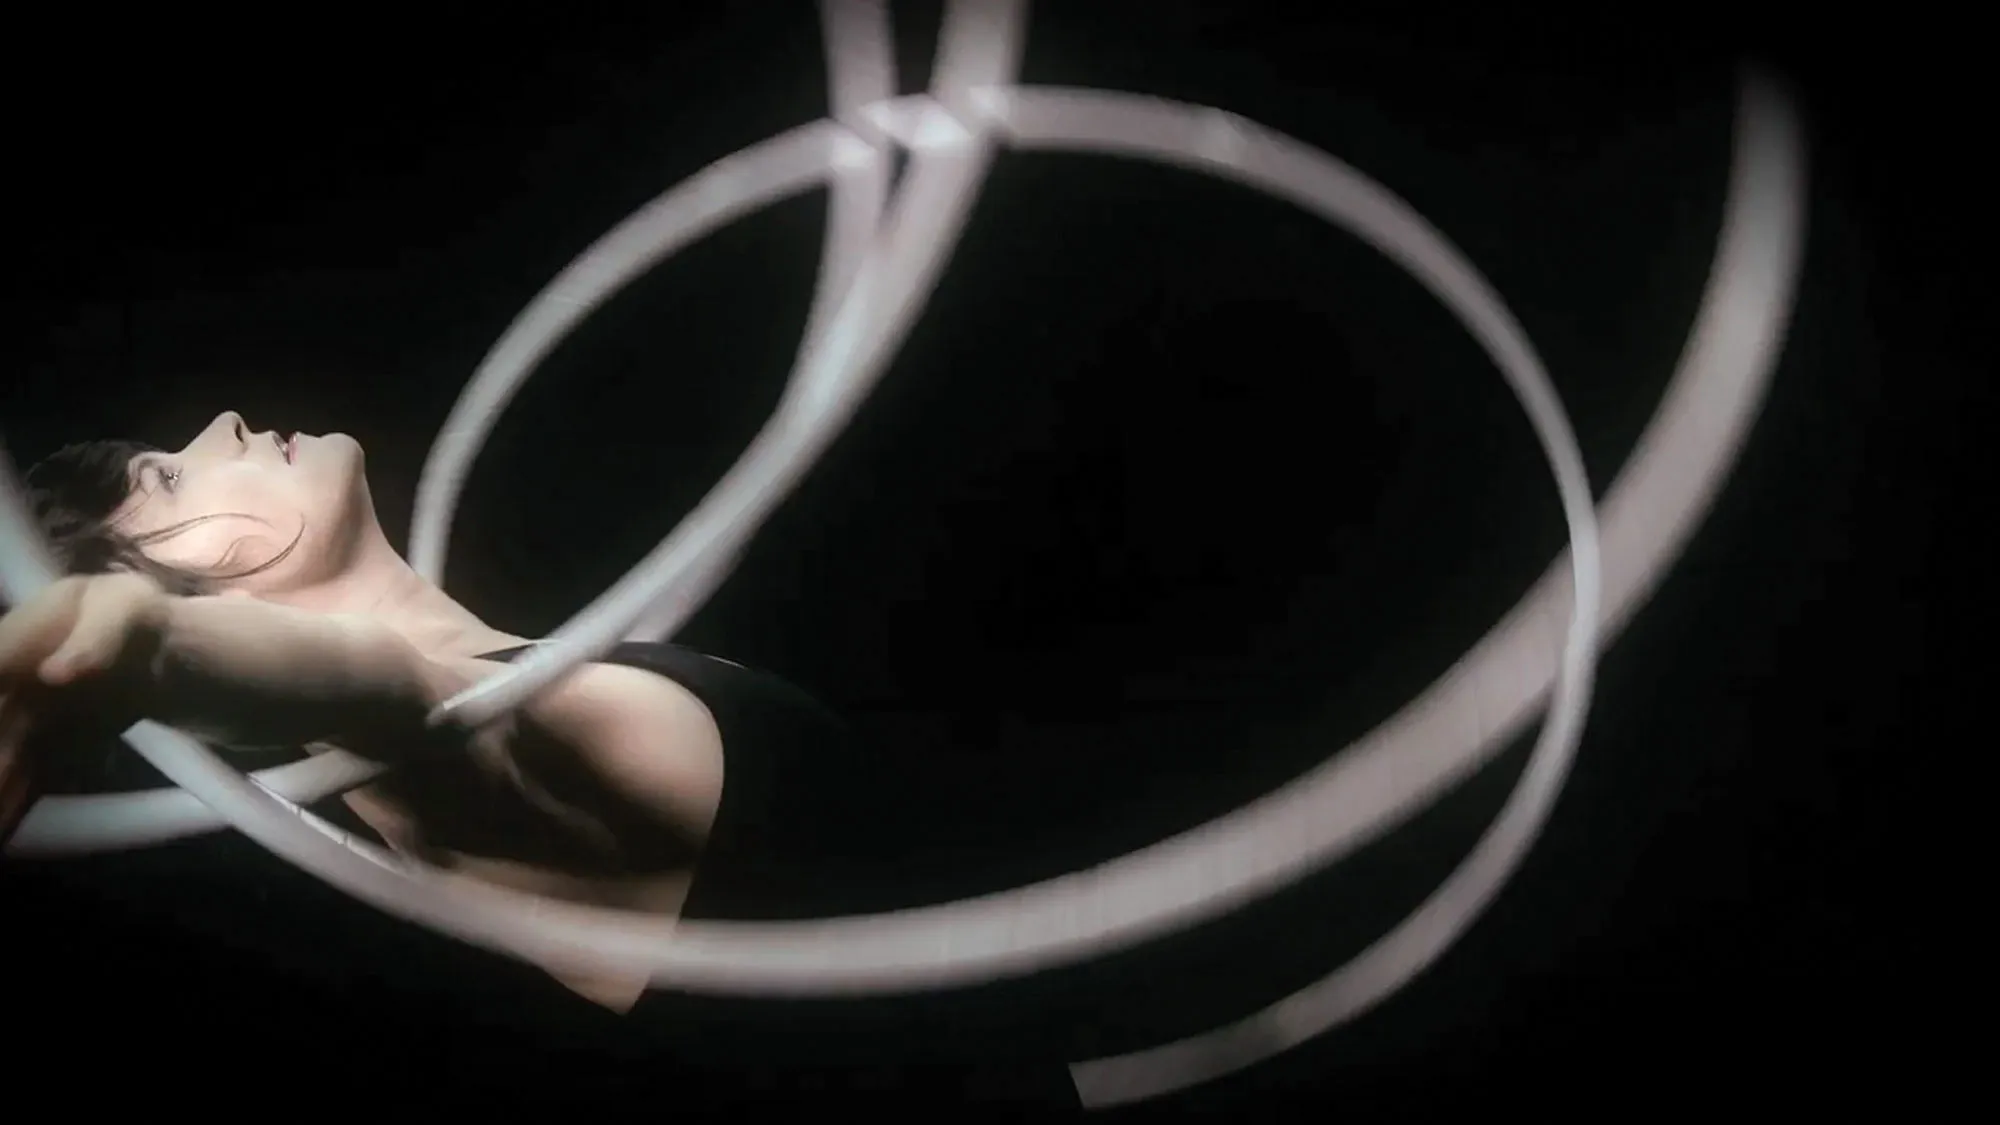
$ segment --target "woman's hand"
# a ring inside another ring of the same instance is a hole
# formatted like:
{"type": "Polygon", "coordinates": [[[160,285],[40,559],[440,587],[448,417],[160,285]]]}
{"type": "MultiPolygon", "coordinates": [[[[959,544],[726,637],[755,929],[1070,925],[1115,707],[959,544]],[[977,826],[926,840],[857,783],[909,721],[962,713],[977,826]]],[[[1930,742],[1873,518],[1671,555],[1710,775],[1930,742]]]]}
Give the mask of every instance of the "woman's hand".
{"type": "Polygon", "coordinates": [[[166,621],[166,595],[156,583],[140,575],[118,574],[63,578],[22,606],[0,618],[0,693],[8,693],[24,683],[59,689],[114,672],[157,645],[166,621]]]}
{"type": "Polygon", "coordinates": [[[53,726],[89,716],[98,725],[124,725],[105,705],[116,693],[108,690],[120,675],[144,665],[158,648],[164,629],[167,596],[152,580],[129,574],[64,578],[0,619],[0,842],[8,837],[38,795],[30,746],[53,726]]]}

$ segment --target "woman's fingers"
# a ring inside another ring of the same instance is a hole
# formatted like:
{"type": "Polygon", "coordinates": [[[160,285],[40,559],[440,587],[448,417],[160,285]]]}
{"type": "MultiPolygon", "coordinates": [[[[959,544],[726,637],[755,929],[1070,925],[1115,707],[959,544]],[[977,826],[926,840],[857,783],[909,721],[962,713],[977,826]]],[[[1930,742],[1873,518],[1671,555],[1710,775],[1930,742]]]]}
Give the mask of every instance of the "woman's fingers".
{"type": "Polygon", "coordinates": [[[38,666],[38,678],[46,685],[63,686],[82,678],[108,671],[123,653],[140,607],[138,590],[128,584],[101,580],[90,585],[80,598],[68,634],[38,666]]]}
{"type": "Polygon", "coordinates": [[[62,579],[23,605],[0,617],[0,690],[9,690],[4,686],[36,677],[52,650],[59,647],[71,631],[68,624],[74,620],[85,586],[77,579],[62,579]]]}
{"type": "Polygon", "coordinates": [[[164,621],[158,588],[139,576],[104,575],[62,579],[0,619],[0,844],[13,830],[40,792],[37,777],[42,751],[30,743],[65,742],[123,729],[135,718],[110,675],[128,655],[143,654],[145,646],[136,642],[164,621]]]}
{"type": "Polygon", "coordinates": [[[18,608],[0,617],[0,684],[38,681],[51,686],[70,683],[82,676],[113,668],[137,633],[158,624],[161,593],[154,583],[138,575],[112,574],[61,579],[18,608]]]}

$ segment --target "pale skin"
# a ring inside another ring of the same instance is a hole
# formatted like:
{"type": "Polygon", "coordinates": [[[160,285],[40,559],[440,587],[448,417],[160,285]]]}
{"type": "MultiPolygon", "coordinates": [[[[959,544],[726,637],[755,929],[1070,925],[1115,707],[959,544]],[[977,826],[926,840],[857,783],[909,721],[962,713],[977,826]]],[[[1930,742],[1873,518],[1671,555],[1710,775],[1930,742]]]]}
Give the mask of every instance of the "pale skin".
{"type": "MultiPolygon", "coordinates": [[[[181,450],[134,459],[132,493],[115,517],[120,530],[135,536],[200,517],[213,517],[144,548],[157,561],[203,573],[235,574],[279,560],[256,575],[226,580],[216,595],[179,599],[130,574],[68,579],[0,619],[0,835],[32,798],[31,763],[20,753],[38,718],[113,681],[138,712],[115,721],[152,717],[226,746],[301,745],[318,750],[437,744],[422,720],[434,705],[505,666],[476,656],[527,642],[489,626],[419,575],[392,549],[374,514],[359,445],[345,435],[299,436],[289,444],[225,412],[181,450]]],[[[720,731],[700,700],[667,678],[624,666],[590,665],[525,708],[515,719],[456,735],[445,752],[426,752],[345,800],[389,845],[458,874],[542,895],[667,916],[677,915],[720,800],[724,768],[720,731]]],[[[643,979],[544,966],[570,989],[613,1010],[629,1010],[646,988],[643,979]]]]}

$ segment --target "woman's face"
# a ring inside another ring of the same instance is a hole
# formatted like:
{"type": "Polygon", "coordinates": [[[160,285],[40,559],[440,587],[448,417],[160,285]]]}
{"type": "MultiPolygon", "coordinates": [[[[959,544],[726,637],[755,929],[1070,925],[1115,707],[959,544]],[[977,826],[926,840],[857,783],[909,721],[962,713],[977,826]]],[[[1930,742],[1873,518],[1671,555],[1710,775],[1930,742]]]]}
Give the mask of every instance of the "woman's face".
{"type": "Polygon", "coordinates": [[[225,411],[180,451],[139,455],[130,464],[133,493],[115,519],[118,530],[135,538],[183,525],[187,526],[143,545],[147,555],[161,562],[200,573],[234,575],[266,565],[290,548],[284,559],[267,571],[226,584],[247,593],[274,593],[322,582],[340,573],[371,535],[379,535],[365,479],[361,446],[343,433],[318,436],[251,430],[239,414],[225,411]]]}

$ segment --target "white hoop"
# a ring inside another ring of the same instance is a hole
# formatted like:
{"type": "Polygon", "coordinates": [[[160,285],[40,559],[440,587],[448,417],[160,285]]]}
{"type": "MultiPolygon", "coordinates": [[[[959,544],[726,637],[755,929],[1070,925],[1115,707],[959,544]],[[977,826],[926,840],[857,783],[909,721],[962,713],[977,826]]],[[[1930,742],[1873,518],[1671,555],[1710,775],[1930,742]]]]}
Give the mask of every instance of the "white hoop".
{"type": "MultiPolygon", "coordinates": [[[[542,957],[563,949],[585,950],[622,969],[648,968],[664,982],[738,989],[896,989],[916,984],[974,980],[1086,955],[1093,940],[1119,934],[1122,945],[1246,900],[1378,831],[1475,762],[1467,755],[1411,769],[1397,760],[1395,785],[1363,784],[1372,793],[1401,790],[1397,807],[1385,814],[1342,800],[1331,819],[1300,803],[1297,793],[1313,791],[1329,770],[1265,800],[1257,818],[1248,809],[1085,875],[982,900],[974,909],[985,928],[947,925],[952,908],[933,908],[880,919],[850,919],[784,926],[634,923],[624,919],[591,933],[565,934],[562,926],[532,928],[507,945],[542,957]],[[792,939],[813,935],[867,940],[833,981],[798,959],[792,939]],[[1262,834],[1242,835],[1243,823],[1269,817],[1287,820],[1295,846],[1335,828],[1284,861],[1265,856],[1262,834]],[[1189,853],[1225,849],[1240,862],[1219,893],[1178,889],[1214,883],[1189,853]],[[1103,907],[1113,871],[1122,871],[1138,891],[1121,910],[1103,907]],[[1035,937],[1013,934],[1022,913],[1069,916],[1035,937]],[[679,931],[673,943],[686,956],[656,958],[639,948],[679,931]],[[1166,861],[1151,872],[1138,859],[1166,861]]],[[[1563,469],[1568,513],[1587,530],[1594,518],[1574,447],[1566,451],[1560,412],[1525,343],[1477,277],[1400,205],[1346,169],[1273,136],[1242,146],[1240,164],[1224,170],[1325,211],[1332,208],[1316,196],[1331,191],[1359,198],[1361,234],[1413,261],[1468,320],[1530,397],[1534,420],[1563,469]]],[[[1018,90],[1003,95],[1011,139],[1087,145],[1199,164],[1213,147],[1204,143],[1213,118],[1204,111],[1114,95],[1018,90]]],[[[773,198],[772,180],[794,191],[830,165],[832,138],[824,127],[807,127],[737,160],[731,174],[746,179],[758,198],[773,198]],[[820,169],[780,166],[808,145],[820,169]]],[[[420,907],[399,892],[357,883],[356,890],[465,935],[463,919],[441,919],[435,896],[420,907]]],[[[1367,745],[1334,763],[1331,772],[1387,781],[1384,756],[1367,745]]],[[[1587,539],[1577,586],[1593,589],[1587,539]]],[[[1576,615],[1570,633],[1588,638],[1595,616],[1576,615]]],[[[237,803],[205,778],[191,788],[215,790],[214,803],[237,803]]],[[[1563,738],[1573,732],[1575,718],[1547,727],[1563,738]]],[[[303,842],[289,817],[269,821],[303,842]]],[[[212,756],[200,751],[202,765],[182,772],[205,773],[212,756]]],[[[354,875],[380,876],[372,864],[354,875]]]]}
{"type": "MultiPolygon", "coordinates": [[[[1805,156],[1796,125],[1776,90],[1752,84],[1744,92],[1721,236],[1709,283],[1686,350],[1662,404],[1602,507],[1607,585],[1602,625],[1612,635],[1630,619],[1695,528],[1748,429],[1780,351],[1803,252],[1805,156]],[[1658,515],[1656,524],[1635,517],[1658,515]]],[[[1348,963],[1241,1020],[1175,1042],[1132,1053],[1073,1064],[1072,1075],[1085,1107],[1103,1108],[1188,1089],[1288,1050],[1370,1009],[1440,956],[1492,898],[1537,836],[1561,784],[1568,762],[1534,756],[1495,821],[1463,863],[1405,920],[1348,963]]],[[[1536,592],[1537,598],[1560,574],[1553,568],[1536,592]]]]}
{"type": "MultiPolygon", "coordinates": [[[[1252,130],[1221,151],[1209,144],[1214,112],[1117,94],[1001,88],[969,82],[947,98],[897,100],[880,118],[897,130],[918,121],[972,126],[918,159],[877,253],[864,260],[822,335],[808,340],[793,387],[811,387],[810,405],[782,411],[730,476],[648,561],[561,632],[541,663],[486,682],[463,715],[503,708],[589,659],[645,617],[665,635],[692,607],[658,611],[661,600],[713,580],[702,568],[740,543],[843,421],[910,321],[918,289],[937,268],[983,170],[990,127],[1018,148],[1096,148],[1209,170],[1293,200],[1355,231],[1405,264],[1471,326],[1522,397],[1556,472],[1573,533],[1572,578],[1577,606],[1558,670],[1551,626],[1569,599],[1557,569],[1442,680],[1349,752],[1248,808],[1088,872],[952,906],[784,926],[652,921],[538,900],[436,873],[414,873],[365,845],[338,842],[292,818],[310,818],[185,738],[144,723],[128,737],[158,769],[270,849],[375,905],[492,949],[563,963],[646,972],[663,985],[733,991],[886,992],[984,979],[1107,952],[1221,912],[1339,858],[1439,793],[1519,731],[1554,680],[1553,708],[1522,784],[1491,831],[1435,897],[1331,986],[1284,1010],[1276,1036],[1301,1038],[1386,994],[1443,950],[1497,888],[1531,839],[1575,747],[1597,631],[1594,512],[1559,406],[1518,330],[1473,270],[1404,205],[1342,164],[1287,140],[1252,130]],[[718,499],[745,481],[764,492],[718,499]]],[[[1724,240],[1692,346],[1659,413],[1606,506],[1607,623],[1616,626],[1635,609],[1712,495],[1756,405],[1786,313],[1797,260],[1799,152],[1793,127],[1775,96],[1748,95],[1724,240]]],[[[646,232],[652,255],[624,276],[553,291],[591,301],[728,216],[811,185],[853,154],[853,132],[823,121],[758,146],[658,200],[580,259],[646,232]]],[[[1102,1105],[1185,1084],[1157,1063],[1215,1067],[1212,1035],[1149,1054],[1078,1066],[1087,1099],[1102,1105]]],[[[17,601],[51,576],[5,464],[0,569],[17,601]]],[[[573,320],[555,322],[539,347],[521,343],[522,327],[552,300],[546,293],[518,322],[474,383],[510,366],[522,373],[573,320]]]]}

